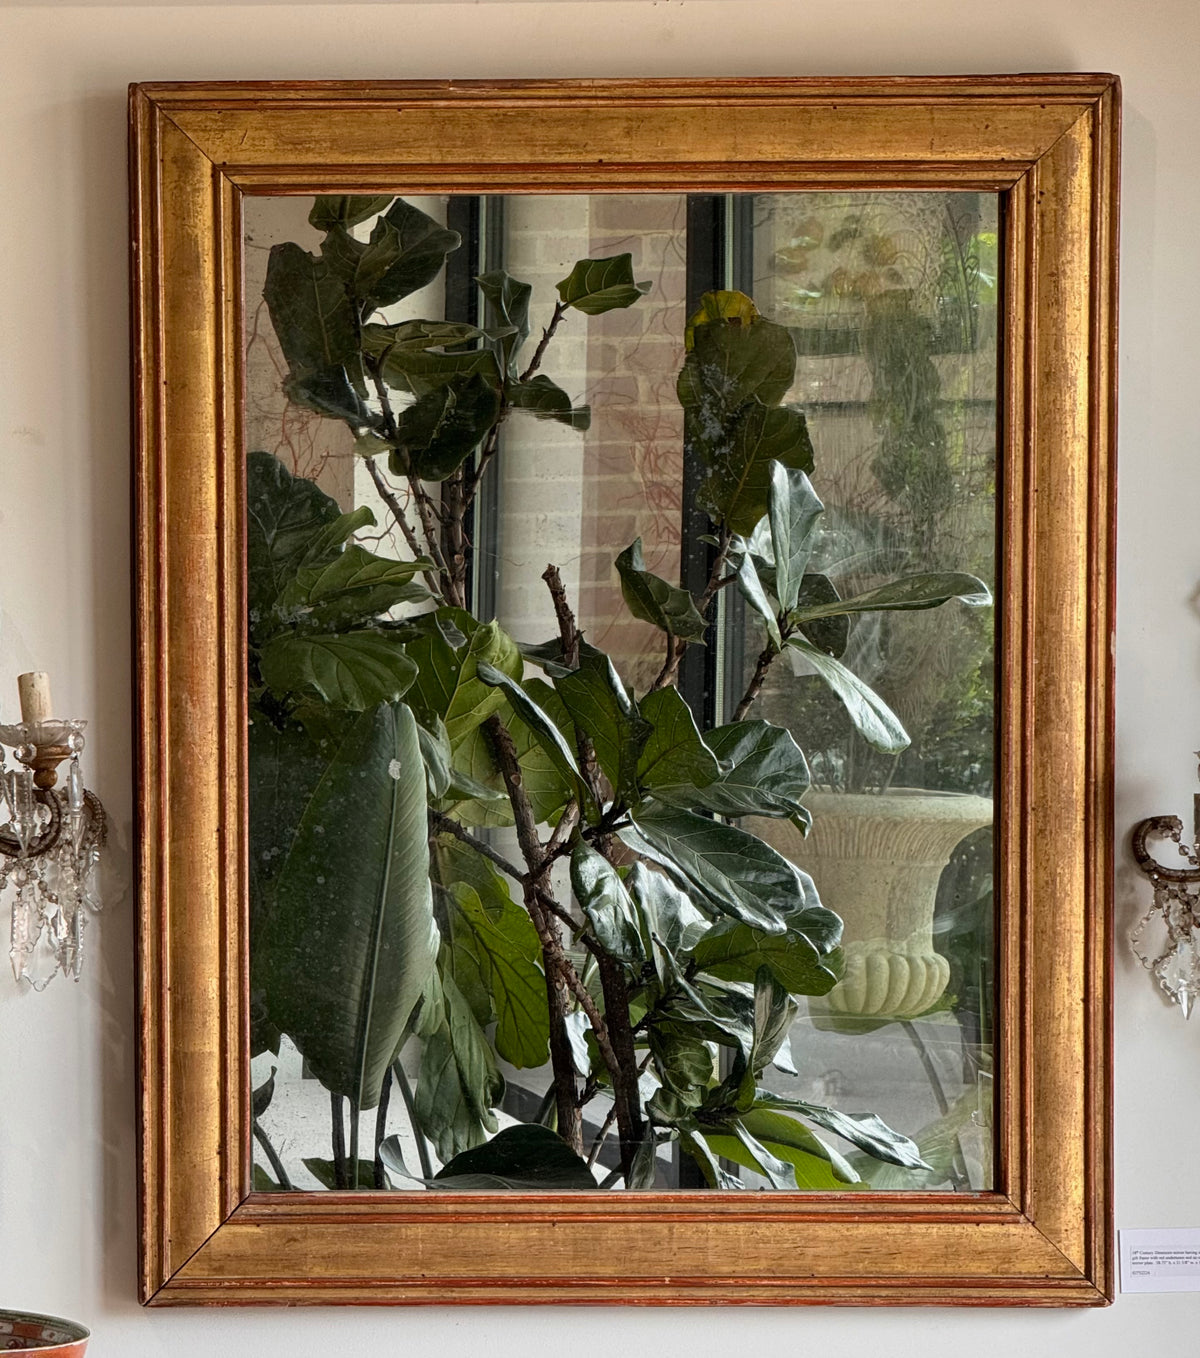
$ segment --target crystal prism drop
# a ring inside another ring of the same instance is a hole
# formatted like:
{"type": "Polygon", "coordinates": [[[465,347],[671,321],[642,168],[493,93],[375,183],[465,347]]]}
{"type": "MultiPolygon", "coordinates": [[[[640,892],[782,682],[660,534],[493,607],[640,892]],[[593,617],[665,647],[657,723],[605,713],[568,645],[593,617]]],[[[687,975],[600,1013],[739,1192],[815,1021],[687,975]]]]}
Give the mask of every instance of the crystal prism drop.
{"type": "Polygon", "coordinates": [[[1193,1003],[1200,994],[1200,953],[1197,949],[1196,931],[1191,929],[1176,939],[1175,946],[1156,961],[1153,970],[1155,975],[1164,991],[1180,1005],[1185,1017],[1189,1016],[1193,1003]]]}

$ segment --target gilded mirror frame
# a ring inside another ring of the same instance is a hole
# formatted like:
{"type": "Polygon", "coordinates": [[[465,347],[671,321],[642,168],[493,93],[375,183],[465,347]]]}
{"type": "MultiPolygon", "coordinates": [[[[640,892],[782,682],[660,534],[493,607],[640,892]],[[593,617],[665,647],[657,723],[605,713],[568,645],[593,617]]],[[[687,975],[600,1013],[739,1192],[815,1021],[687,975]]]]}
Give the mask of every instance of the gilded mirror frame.
{"type": "Polygon", "coordinates": [[[140,864],[140,1292],[145,1303],[820,1303],[1096,1305],[1112,1298],[1110,877],[1111,873],[1114,401],[1119,85],[1107,74],[976,78],[462,83],[142,84],[130,89],[140,864]],[[796,190],[818,188],[968,189],[1000,193],[1004,211],[1000,724],[999,735],[997,1188],[980,1194],[607,1194],[602,1204],[578,1195],[262,1194],[250,1191],[246,952],[246,788],[243,578],[241,202],[244,194],[796,190]]]}

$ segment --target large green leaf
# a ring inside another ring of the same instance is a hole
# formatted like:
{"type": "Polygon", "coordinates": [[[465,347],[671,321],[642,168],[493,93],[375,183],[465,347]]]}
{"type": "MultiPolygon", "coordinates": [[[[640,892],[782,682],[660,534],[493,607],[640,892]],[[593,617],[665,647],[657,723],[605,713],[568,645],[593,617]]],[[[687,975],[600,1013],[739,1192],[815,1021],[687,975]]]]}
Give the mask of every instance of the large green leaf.
{"type": "Polygon", "coordinates": [[[464,881],[455,882],[450,889],[451,967],[465,994],[469,992],[460,977],[475,978],[488,994],[496,1021],[494,1040],[497,1053],[516,1068],[539,1067],[548,1060],[549,1022],[545,978],[540,964],[541,950],[537,934],[527,913],[511,899],[503,878],[492,868],[481,883],[482,892],[464,881]]]}
{"type": "Polygon", "coordinates": [[[868,1179],[872,1189],[895,1190],[931,1190],[953,1183],[954,1169],[962,1154],[962,1134],[976,1135],[980,1117],[990,1105],[990,1090],[983,1095],[984,1105],[981,1109],[981,1090],[976,1086],[969,1086],[962,1096],[953,1102],[945,1114],[923,1128],[915,1139],[921,1157],[928,1168],[920,1170],[879,1163],[869,1164],[865,1155],[856,1153],[849,1157],[853,1165],[868,1179]]]}
{"type": "MultiPolygon", "coordinates": [[[[413,705],[424,714],[443,718],[457,764],[460,745],[474,730],[506,704],[503,692],[477,677],[478,664],[491,665],[513,678],[520,678],[522,662],[518,648],[496,622],[481,624],[455,611],[440,610],[435,624],[421,637],[407,643],[407,650],[418,669],[412,692],[413,705]],[[469,629],[466,646],[452,647],[442,624],[456,625],[461,622],[469,629]]],[[[479,774],[463,762],[463,769],[477,778],[479,774]]]]}
{"type": "Polygon", "coordinates": [[[423,1036],[419,1077],[414,1097],[414,1111],[422,1132],[433,1145],[443,1163],[462,1151],[482,1143],[499,1125],[493,1110],[503,1097],[504,1081],[497,1069],[493,1052],[469,1004],[448,972],[443,971],[440,982],[442,1003],[440,1023],[423,1036]]]}
{"type": "Polygon", "coordinates": [[[666,986],[678,971],[673,961],[677,954],[688,951],[709,927],[709,921],[682,891],[666,876],[638,861],[630,870],[625,885],[637,911],[644,953],[655,961],[660,980],[666,986]]]}
{"type": "Polygon", "coordinates": [[[808,937],[802,932],[790,929],[786,933],[773,935],[737,921],[716,926],[700,939],[693,951],[693,959],[698,969],[721,978],[736,981],[753,981],[760,967],[767,967],[780,985],[793,995],[826,995],[840,979],[838,972],[826,965],[808,937]]]}
{"type": "Polygon", "coordinates": [[[633,903],[615,868],[599,853],[581,840],[571,854],[571,881],[574,894],[587,919],[595,938],[608,953],[629,964],[640,964],[644,959],[639,923],[633,903]]]}
{"type": "Polygon", "coordinates": [[[801,636],[791,636],[785,644],[803,655],[843,703],[852,722],[861,735],[875,748],[885,753],[896,754],[908,747],[910,740],[899,720],[883,700],[856,675],[838,660],[820,650],[801,636]]]}
{"type": "Polygon", "coordinates": [[[269,453],[256,451],[247,456],[247,557],[249,625],[253,642],[256,631],[267,623],[278,596],[301,564],[316,565],[334,556],[353,528],[332,542],[318,560],[307,559],[315,542],[334,525],[345,522],[336,502],[308,479],[293,477],[281,461],[269,453]]]}
{"type": "Polygon", "coordinates": [[[452,756],[448,736],[441,718],[434,718],[429,725],[418,724],[418,740],[426,772],[427,793],[431,803],[439,802],[449,791],[452,776],[451,765],[452,756]]]}
{"type": "Polygon", "coordinates": [[[476,280],[488,306],[494,324],[507,331],[499,341],[505,372],[515,376],[514,365],[516,356],[530,333],[529,311],[532,294],[532,286],[516,280],[503,270],[495,270],[480,275],[476,280]]]}
{"type": "Polygon", "coordinates": [[[707,293],[688,326],[687,353],[676,390],[684,411],[685,446],[708,472],[697,493],[697,502],[735,533],[748,534],[767,511],[772,459],[792,469],[812,470],[812,449],[803,415],[779,405],[795,377],[795,349],[787,329],[763,318],[746,295],[734,292],[707,293]]]}
{"type": "Polygon", "coordinates": [[[416,318],[389,324],[371,322],[363,326],[363,350],[376,358],[394,352],[417,352],[464,344],[484,337],[488,333],[469,323],[416,318]]]}
{"type": "Polygon", "coordinates": [[[248,728],[248,759],[250,991],[251,1056],[279,1046],[279,1031],[268,1012],[266,986],[263,974],[268,955],[262,940],[274,906],[274,887],[305,809],[330,760],[332,747],[323,748],[293,721],[279,728],[255,711],[248,728]]]}
{"type": "Polygon", "coordinates": [[[520,1124],[504,1128],[485,1144],[457,1155],[438,1172],[432,1183],[440,1188],[479,1192],[502,1190],[523,1191],[576,1191],[597,1189],[598,1185],[587,1165],[553,1130],[539,1124],[520,1124]]]}
{"type": "Polygon", "coordinates": [[[346,366],[357,358],[359,341],[358,316],[344,281],[326,260],[314,256],[292,241],[271,247],[263,293],[283,355],[291,369],[315,372],[346,366]]]}
{"type": "Polygon", "coordinates": [[[336,708],[359,712],[401,697],[411,685],[418,669],[397,641],[382,631],[361,630],[323,635],[285,634],[274,637],[262,649],[260,662],[263,679],[274,692],[281,695],[315,692],[323,701],[336,708]]]}
{"type": "Polygon", "coordinates": [[[685,809],[694,809],[696,804],[693,794],[697,789],[707,787],[721,776],[721,768],[716,755],[702,739],[690,709],[676,688],[671,686],[645,694],[639,705],[640,714],[652,727],[639,759],[637,776],[639,787],[661,800],[684,805],[685,809]],[[675,789],[683,789],[684,801],[677,803],[671,795],[675,789]]]}
{"type": "MultiPolygon", "coordinates": [[[[761,966],[754,979],[754,1042],[747,1068],[738,1085],[738,1105],[742,1112],[752,1106],[757,1092],[753,1084],[766,1067],[774,1062],[782,1046],[789,1046],[787,1060],[791,1059],[788,1038],[799,1009],[798,1003],[778,981],[769,966],[761,966]]],[[[729,1079],[736,1080],[738,1064],[735,1060],[729,1079]]]]}
{"type": "MultiPolygon", "coordinates": [[[[793,383],[795,371],[795,346],[786,328],[762,317],[749,297],[739,292],[714,292],[702,296],[700,310],[690,319],[686,339],[687,355],[677,383],[677,397],[698,425],[713,428],[727,424],[731,415],[753,399],[767,406],[777,406],[793,383]]],[[[707,434],[701,440],[701,447],[707,443],[707,434]]]]}
{"type": "Polygon", "coordinates": [[[567,277],[556,285],[562,303],[588,315],[598,315],[614,309],[630,307],[651,289],[650,282],[634,282],[631,253],[625,253],[613,257],[579,260],[567,277]]]}
{"type": "MultiPolygon", "coordinates": [[[[651,1026],[660,1022],[678,1023],[690,1028],[697,1037],[735,1049],[735,1062],[745,1066],[753,1050],[755,1038],[754,999],[743,986],[733,986],[698,976],[694,982],[681,974],[675,978],[676,993],[652,1012],[650,1018],[651,1026]]],[[[705,1092],[706,1099],[720,1097],[722,1090],[705,1092]]]]}
{"type": "Polygon", "coordinates": [[[391,305],[433,281],[441,271],[448,255],[461,244],[461,237],[402,199],[396,199],[389,210],[376,221],[366,248],[359,259],[353,282],[353,292],[361,308],[360,316],[391,305]]]}
{"type": "Polygon", "coordinates": [[[576,431],[583,432],[590,428],[591,416],[590,407],[586,405],[574,406],[566,392],[546,376],[539,374],[524,382],[514,382],[509,385],[506,394],[509,404],[515,408],[529,412],[539,418],[553,420],[567,425],[576,431]]]}
{"type": "Polygon", "coordinates": [[[811,471],[815,461],[804,414],[785,407],[767,407],[754,400],[744,408],[731,428],[728,439],[712,446],[706,461],[710,471],[697,489],[697,502],[737,535],[750,533],[768,509],[772,462],[794,470],[811,471]]]}
{"type": "Polygon", "coordinates": [[[798,1113],[815,1124],[838,1135],[877,1159],[889,1163],[911,1168],[924,1169],[928,1167],[921,1158],[917,1146],[907,1137],[891,1129],[876,1114],[848,1114],[825,1106],[787,1098],[759,1089],[755,1108],[798,1113]]]}
{"type": "Polygon", "coordinates": [[[776,652],[781,651],[783,643],[776,610],[769,598],[752,553],[743,549],[738,566],[738,588],[745,599],[763,620],[771,644],[776,652]]]}
{"type": "Polygon", "coordinates": [[[776,576],[776,595],[784,612],[795,607],[815,541],[816,533],[824,507],[804,470],[790,469],[778,461],[770,467],[768,510],[776,576]]]}
{"type": "Polygon", "coordinates": [[[282,391],[292,403],[311,410],[325,417],[342,420],[349,424],[357,436],[377,423],[376,417],[357,390],[346,367],[338,365],[318,368],[293,368],[283,382],[282,391]]]}
{"type": "Polygon", "coordinates": [[[316,197],[308,218],[310,224],[317,229],[325,231],[336,225],[350,228],[385,210],[393,200],[393,195],[338,196],[330,195],[316,197]]]}
{"type": "Polygon", "coordinates": [[[518,718],[529,727],[568,786],[580,784],[579,770],[574,756],[562,733],[551,718],[526,692],[516,680],[491,665],[480,663],[477,668],[478,677],[485,683],[499,688],[503,691],[518,718]]]}
{"type": "MultiPolygon", "coordinates": [[[[798,1186],[794,1164],[790,1158],[782,1158],[776,1155],[749,1132],[742,1120],[738,1119],[731,1124],[734,1140],[739,1143],[748,1156],[752,1167],[765,1177],[775,1190],[796,1191],[798,1186]]],[[[709,1146],[717,1150],[710,1133],[709,1146]]]]}
{"type": "Polygon", "coordinates": [[[263,980],[271,1022],[289,1035],[325,1088],[352,1099],[359,1108],[374,1107],[411,1015],[432,973],[438,944],[430,889],[424,770],[412,713],[403,704],[381,704],[361,716],[335,748],[300,817],[275,883],[273,906],[263,928],[255,971],[263,980]]]}
{"type": "MultiPolygon", "coordinates": [[[[826,1146],[804,1125],[781,1113],[758,1109],[741,1115],[736,1121],[738,1126],[777,1159],[788,1162],[793,1168],[796,1189],[811,1191],[843,1191],[850,1187],[865,1187],[846,1159],[826,1146]]],[[[728,1132],[711,1130],[706,1133],[708,1145],[715,1154],[760,1173],[764,1172],[744,1139],[728,1132]]]]}
{"type": "Polygon", "coordinates": [[[367,325],[364,329],[364,347],[369,353],[377,349],[383,377],[388,385],[413,394],[419,398],[439,389],[451,382],[461,382],[476,374],[490,386],[499,389],[501,385],[501,377],[495,354],[489,348],[445,353],[433,346],[419,345],[393,345],[388,337],[390,327],[367,325]]]}
{"type": "Polygon", "coordinates": [[[974,575],[958,572],[910,574],[855,596],[819,605],[811,605],[796,609],[791,616],[793,622],[800,623],[831,616],[872,611],[911,611],[935,608],[957,597],[970,606],[987,606],[993,601],[986,585],[974,575]]]}
{"type": "MultiPolygon", "coordinates": [[[[706,733],[705,743],[724,766],[719,777],[696,792],[689,809],[700,807],[731,817],[754,815],[789,818],[804,812],[801,800],[811,781],[805,757],[788,730],[760,720],[749,720],[718,727],[706,733]]],[[[687,790],[673,789],[670,796],[659,793],[660,799],[687,806],[687,790]]]]}
{"type": "Polygon", "coordinates": [[[785,933],[787,915],[819,903],[812,880],[762,841],[740,829],[690,812],[650,802],[633,810],[635,829],[621,832],[629,845],[658,864],[684,888],[690,887],[716,911],[776,934],[785,933]]]}
{"type": "Polygon", "coordinates": [[[840,601],[840,595],[832,580],[821,572],[809,571],[800,583],[796,604],[790,616],[791,626],[798,627],[801,634],[819,650],[838,659],[844,655],[849,641],[851,618],[835,611],[840,601]]]}
{"type": "MultiPolygon", "coordinates": [[[[569,799],[578,796],[579,780],[565,778],[556,759],[551,757],[533,729],[523,721],[515,719],[508,704],[497,713],[513,738],[524,787],[537,823],[553,821],[569,799]]],[[[490,790],[498,800],[485,804],[474,798],[459,800],[453,809],[456,816],[463,824],[488,827],[513,825],[513,816],[502,777],[496,763],[490,741],[482,728],[476,728],[460,741],[455,750],[456,765],[473,779],[490,790]]],[[[561,732],[572,730],[570,719],[559,696],[541,680],[531,679],[523,683],[524,690],[561,732]]]]}
{"type": "Polygon", "coordinates": [[[616,557],[615,564],[620,580],[622,593],[627,606],[634,616],[658,627],[665,632],[688,641],[701,641],[707,628],[705,621],[698,611],[689,591],[673,585],[645,569],[641,537],[616,557]]]}
{"type": "Polygon", "coordinates": [[[403,460],[404,469],[413,471],[422,481],[440,482],[456,471],[480,443],[500,415],[500,393],[477,372],[465,377],[457,377],[419,397],[415,403],[401,412],[396,423],[396,456],[403,460]]]}
{"type": "Polygon", "coordinates": [[[688,1023],[667,1021],[650,1023],[647,1034],[647,1040],[657,1074],[662,1084],[672,1091],[684,1106],[699,1108],[714,1074],[713,1056],[709,1046],[688,1023]]]}
{"type": "Polygon", "coordinates": [[[707,1133],[694,1126],[681,1131],[681,1147],[700,1167],[710,1188],[726,1190],[738,1190],[746,1187],[738,1177],[729,1173],[722,1165],[719,1152],[709,1148],[707,1133]]]}
{"type": "Polygon", "coordinates": [[[640,755],[651,734],[650,724],[641,717],[607,655],[584,643],[580,648],[580,662],[577,669],[554,679],[554,687],[561,697],[576,727],[591,739],[600,767],[619,796],[629,802],[637,801],[637,772],[640,755]]]}
{"type": "Polygon", "coordinates": [[[365,243],[355,238],[346,227],[339,223],[332,223],[321,245],[320,260],[352,292],[353,281],[359,262],[367,248],[365,243]]]}
{"type": "Polygon", "coordinates": [[[278,604],[282,610],[303,612],[314,626],[336,630],[372,619],[400,603],[421,601],[430,597],[429,591],[414,578],[433,564],[426,558],[415,561],[402,561],[377,556],[355,543],[326,565],[299,570],[281,594],[278,604]]]}

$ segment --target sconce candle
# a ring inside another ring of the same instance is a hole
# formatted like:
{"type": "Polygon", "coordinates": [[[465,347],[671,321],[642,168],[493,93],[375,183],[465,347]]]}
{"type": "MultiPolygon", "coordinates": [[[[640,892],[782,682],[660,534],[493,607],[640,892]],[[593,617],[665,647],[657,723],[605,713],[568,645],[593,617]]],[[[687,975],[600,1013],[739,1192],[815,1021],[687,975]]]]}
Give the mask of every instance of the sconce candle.
{"type": "Polygon", "coordinates": [[[105,814],[98,798],[84,787],[79,757],[84,747],[84,720],[54,718],[47,673],[35,671],[17,677],[22,721],[13,725],[0,725],[0,895],[12,894],[11,958],[14,975],[40,991],[59,970],[78,979],[81,972],[86,915],[101,908],[96,881],[100,852],[105,836],[105,814]],[[57,789],[58,767],[69,760],[65,788],[57,789]],[[6,747],[14,752],[15,766],[9,767],[6,747]]]}
{"type": "Polygon", "coordinates": [[[28,725],[50,720],[52,716],[52,706],[48,673],[41,671],[33,671],[18,676],[18,689],[22,722],[28,725]]]}

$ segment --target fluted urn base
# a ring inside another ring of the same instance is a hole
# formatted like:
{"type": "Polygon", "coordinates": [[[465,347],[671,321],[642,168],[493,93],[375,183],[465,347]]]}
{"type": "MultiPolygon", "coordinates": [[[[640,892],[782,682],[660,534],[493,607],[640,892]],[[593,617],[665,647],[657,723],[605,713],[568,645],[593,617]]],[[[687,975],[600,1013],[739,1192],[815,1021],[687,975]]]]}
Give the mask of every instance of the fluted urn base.
{"type": "Polygon", "coordinates": [[[821,1001],[809,1002],[812,1010],[875,1020],[910,1018],[929,1009],[943,994],[949,979],[949,962],[934,949],[932,928],[938,881],[955,847],[968,834],[992,821],[992,800],[968,795],[903,789],[877,794],[811,793],[805,800],[813,814],[813,828],[806,840],[786,821],[754,820],[752,830],[813,877],[824,904],[843,918],[846,967],[842,981],[821,1001]]]}

